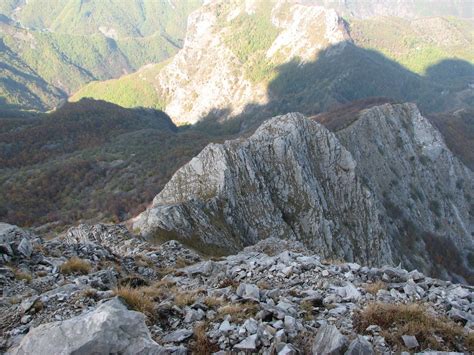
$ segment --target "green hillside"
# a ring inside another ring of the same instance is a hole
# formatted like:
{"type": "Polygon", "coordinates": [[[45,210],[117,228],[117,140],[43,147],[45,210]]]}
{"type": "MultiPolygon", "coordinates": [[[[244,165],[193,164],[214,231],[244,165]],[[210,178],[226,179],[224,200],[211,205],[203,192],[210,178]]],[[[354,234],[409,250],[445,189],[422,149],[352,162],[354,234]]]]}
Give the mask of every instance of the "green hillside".
{"type": "Polygon", "coordinates": [[[147,66],[134,73],[123,76],[117,79],[113,79],[105,81],[93,81],[83,87],[70,97],[69,101],[73,102],[78,101],[82,98],[98,98],[102,100],[114,103],[123,107],[130,108],[139,106],[157,109],[164,109],[166,104],[164,98],[157,89],[154,80],[162,67],[168,63],[166,61],[159,64],[147,66]]]}
{"type": "Polygon", "coordinates": [[[118,38],[129,37],[144,37],[159,33],[165,34],[171,38],[183,39],[188,14],[201,4],[201,0],[172,1],[164,0],[94,0],[90,1],[78,0],[30,0],[26,1],[20,0],[5,0],[0,7],[0,11],[7,16],[19,21],[25,27],[38,30],[47,29],[53,32],[77,35],[88,35],[100,32],[100,28],[107,30],[113,29],[118,38]]]}
{"type": "Polygon", "coordinates": [[[419,19],[411,21],[399,18],[389,17],[360,20],[355,19],[350,22],[350,30],[351,36],[357,45],[364,48],[376,50],[415,73],[422,75],[429,75],[428,68],[448,58],[464,60],[472,64],[474,63],[474,53],[472,49],[474,34],[474,27],[471,20],[460,19],[455,17],[419,19]]]}
{"type": "Polygon", "coordinates": [[[57,102],[62,95],[61,91],[49,84],[20,59],[17,55],[4,45],[0,38],[0,107],[6,108],[9,107],[33,107],[42,108],[44,102],[57,102]]]}
{"type": "Polygon", "coordinates": [[[168,1],[106,1],[52,0],[47,2],[36,0],[26,2],[11,0],[0,5],[0,38],[2,49],[2,70],[6,73],[0,87],[0,103],[21,108],[44,110],[49,109],[90,81],[116,78],[126,73],[131,73],[146,64],[159,62],[173,55],[179,48],[185,33],[187,15],[199,5],[200,1],[187,1],[174,4],[168,1]],[[34,84],[23,78],[26,74],[32,76],[34,84]]]}

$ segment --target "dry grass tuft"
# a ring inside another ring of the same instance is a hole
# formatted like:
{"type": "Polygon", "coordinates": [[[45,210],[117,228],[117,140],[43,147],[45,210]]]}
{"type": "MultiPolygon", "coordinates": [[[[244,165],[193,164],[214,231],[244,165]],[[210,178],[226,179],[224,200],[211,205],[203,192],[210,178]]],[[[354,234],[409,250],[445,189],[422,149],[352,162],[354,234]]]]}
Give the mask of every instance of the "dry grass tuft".
{"type": "Polygon", "coordinates": [[[122,298],[129,306],[132,310],[138,311],[146,315],[150,319],[154,319],[154,303],[152,298],[148,295],[140,288],[132,288],[127,286],[125,287],[121,287],[114,290],[114,294],[122,298]]]}
{"type": "Polygon", "coordinates": [[[90,298],[95,299],[97,296],[97,290],[92,288],[89,288],[81,292],[81,296],[86,298],[90,298]]]}
{"type": "Polygon", "coordinates": [[[175,268],[179,269],[182,268],[186,267],[192,264],[193,263],[184,258],[180,257],[179,256],[176,260],[175,264],[175,268]]]}
{"type": "Polygon", "coordinates": [[[272,288],[271,284],[266,280],[259,280],[256,285],[261,289],[267,290],[272,288]]]}
{"type": "Polygon", "coordinates": [[[241,321],[250,317],[254,317],[259,310],[260,309],[258,305],[254,303],[250,302],[244,302],[240,303],[228,304],[218,308],[217,312],[222,318],[227,315],[230,315],[233,321],[241,321]]]}
{"type": "Polygon", "coordinates": [[[190,350],[192,354],[201,355],[205,355],[213,353],[219,351],[219,347],[216,343],[211,342],[206,333],[207,324],[204,322],[199,322],[194,328],[194,335],[193,340],[190,344],[190,350]]]}
{"type": "Polygon", "coordinates": [[[159,277],[162,278],[168,275],[171,275],[176,273],[176,269],[171,267],[162,267],[164,268],[159,268],[155,270],[159,277]]]}
{"type": "Polygon", "coordinates": [[[174,302],[177,306],[182,307],[192,305],[203,291],[201,290],[197,290],[193,291],[188,291],[176,292],[174,296],[174,302]]]}
{"type": "Polygon", "coordinates": [[[217,288],[222,288],[231,287],[234,289],[236,289],[238,287],[239,283],[235,280],[229,278],[225,278],[227,279],[224,279],[219,283],[217,288]]]}
{"type": "Polygon", "coordinates": [[[66,274],[64,275],[77,274],[83,274],[83,275],[87,274],[91,271],[92,267],[91,267],[90,263],[85,260],[81,259],[77,257],[72,257],[61,265],[60,268],[61,273],[66,274]]]}
{"type": "Polygon", "coordinates": [[[354,317],[354,323],[355,327],[358,332],[364,332],[367,327],[371,325],[379,325],[382,329],[382,334],[390,345],[396,346],[398,351],[406,350],[402,339],[402,335],[412,335],[416,337],[420,345],[420,349],[428,349],[443,351],[458,349],[457,345],[463,343],[466,348],[471,340],[461,326],[446,318],[431,314],[427,310],[423,305],[417,304],[397,304],[371,303],[366,308],[359,312],[354,317]],[[443,339],[442,344],[436,339],[443,339]]]}
{"type": "Polygon", "coordinates": [[[380,280],[377,281],[373,283],[365,285],[365,291],[373,295],[377,295],[378,291],[384,289],[386,289],[387,286],[386,283],[380,280]]]}
{"type": "Polygon", "coordinates": [[[211,297],[206,297],[203,302],[207,307],[212,308],[216,308],[222,305],[224,302],[223,298],[211,297]]]}
{"type": "Polygon", "coordinates": [[[304,320],[309,321],[313,319],[313,312],[314,306],[312,301],[310,300],[304,300],[300,303],[300,307],[301,309],[304,313],[304,320]]]}
{"type": "Polygon", "coordinates": [[[155,267],[155,265],[151,259],[143,255],[139,255],[141,254],[134,256],[134,260],[137,265],[142,267],[153,268],[155,267]]]}
{"type": "Polygon", "coordinates": [[[320,262],[324,265],[341,265],[346,263],[346,261],[344,259],[340,258],[327,258],[323,260],[320,262]]]}
{"type": "Polygon", "coordinates": [[[467,339],[465,340],[465,344],[467,352],[473,354],[474,354],[474,332],[472,332],[467,335],[467,339]]]}
{"type": "Polygon", "coordinates": [[[175,283],[168,280],[161,280],[156,282],[149,286],[143,287],[140,288],[140,291],[144,293],[144,295],[157,302],[158,302],[171,297],[178,292],[175,286],[175,283]]]}
{"type": "Polygon", "coordinates": [[[19,270],[14,270],[14,275],[17,280],[23,280],[27,282],[25,283],[30,283],[32,280],[32,276],[30,273],[19,270]]]}

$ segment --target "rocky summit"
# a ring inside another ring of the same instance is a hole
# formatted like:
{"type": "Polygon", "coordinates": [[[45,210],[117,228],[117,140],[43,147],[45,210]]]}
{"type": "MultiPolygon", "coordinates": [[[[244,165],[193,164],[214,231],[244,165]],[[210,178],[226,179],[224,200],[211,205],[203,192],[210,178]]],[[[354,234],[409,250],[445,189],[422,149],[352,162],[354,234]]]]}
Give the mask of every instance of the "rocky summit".
{"type": "Polygon", "coordinates": [[[474,351],[473,342],[474,318],[473,314],[474,288],[431,278],[420,272],[390,266],[376,267],[325,259],[313,253],[301,243],[269,238],[234,255],[211,260],[202,258],[174,241],[157,247],[140,240],[120,226],[100,225],[81,225],[70,230],[64,235],[49,241],[14,226],[1,225],[0,244],[0,278],[2,292],[0,300],[0,330],[2,351],[12,354],[89,354],[93,353],[148,354],[373,354],[405,351],[427,353],[442,351],[465,353],[474,351]]]}
{"type": "Polygon", "coordinates": [[[176,173],[147,210],[132,221],[133,228],[149,239],[177,239],[206,253],[237,251],[268,237],[297,240],[323,257],[338,258],[367,265],[401,264],[408,269],[417,268],[427,273],[464,282],[473,282],[472,258],[474,249],[472,214],[473,173],[451,153],[439,132],[424,118],[414,104],[384,104],[362,111],[327,128],[321,124],[298,113],[275,117],[262,124],[251,137],[210,145],[176,173]]]}
{"type": "Polygon", "coordinates": [[[173,232],[186,241],[200,240],[203,245],[210,245],[225,251],[234,251],[268,237],[276,237],[298,240],[319,251],[322,255],[343,257],[366,264],[379,264],[391,260],[388,242],[384,237],[370,191],[364,187],[355,174],[356,162],[331,131],[299,114],[288,114],[271,120],[261,126],[251,138],[225,142],[223,145],[211,144],[187,165],[178,171],[153,202],[153,206],[134,221],[133,226],[149,237],[173,232]]]}

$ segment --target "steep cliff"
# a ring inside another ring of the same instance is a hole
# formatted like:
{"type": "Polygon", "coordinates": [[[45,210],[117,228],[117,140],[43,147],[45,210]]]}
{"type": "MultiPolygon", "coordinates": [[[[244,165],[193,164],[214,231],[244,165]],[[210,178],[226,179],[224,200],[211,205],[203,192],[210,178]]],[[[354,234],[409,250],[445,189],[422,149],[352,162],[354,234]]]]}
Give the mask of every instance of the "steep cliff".
{"type": "Polygon", "coordinates": [[[442,270],[447,268],[454,272],[467,276],[463,266],[469,254],[471,259],[474,251],[474,225],[471,200],[474,190],[474,174],[455,157],[446,145],[441,135],[419,111],[415,104],[385,104],[361,112],[353,123],[336,131],[336,135],[341,142],[352,154],[357,163],[356,173],[363,178],[371,190],[378,198],[378,208],[383,218],[382,223],[386,232],[391,235],[400,260],[406,266],[426,269],[445,277],[442,270]],[[449,245],[454,246],[465,257],[457,260],[457,255],[450,255],[449,245]],[[440,258],[432,254],[443,248],[440,258]],[[433,259],[437,259],[438,267],[433,266],[433,259]]]}
{"type": "Polygon", "coordinates": [[[186,166],[179,170],[155,199],[151,208],[138,217],[133,226],[149,237],[176,234],[181,239],[195,245],[201,243],[214,246],[226,252],[234,251],[268,237],[275,237],[299,240],[327,257],[341,257],[370,264],[378,264],[391,261],[388,242],[379,223],[372,195],[355,174],[356,163],[350,154],[330,131],[300,114],[290,114],[276,117],[262,125],[251,138],[226,142],[222,145],[212,144],[208,146],[186,166]]]}
{"type": "Polygon", "coordinates": [[[208,252],[231,252],[270,236],[297,240],[326,257],[339,257],[368,264],[401,263],[410,268],[418,267],[425,271],[468,281],[472,276],[468,262],[473,250],[471,202],[473,175],[447,148],[439,132],[424,118],[413,104],[386,104],[368,109],[340,124],[334,134],[317,122],[295,113],[273,118],[262,125],[250,138],[209,145],[188,164],[178,171],[153,202],[152,206],[133,221],[133,227],[149,238],[175,238],[208,252]]]}
{"type": "MultiPolygon", "coordinates": [[[[183,48],[169,61],[151,65],[137,72],[110,82],[94,82],[78,91],[70,100],[88,96],[114,101],[119,104],[157,107],[168,113],[176,123],[192,123],[209,117],[218,120],[241,118],[255,122],[261,119],[294,111],[310,115],[332,109],[336,105],[375,96],[385,96],[404,102],[416,102],[425,112],[439,112],[472,106],[474,91],[469,85],[472,81],[472,25],[469,20],[456,17],[422,18],[398,11],[404,7],[413,9],[413,3],[381,1],[370,5],[365,2],[274,0],[263,1],[241,0],[210,0],[190,15],[183,48]],[[134,97],[133,102],[124,102],[123,97],[134,97]],[[360,13],[361,8],[368,10],[368,14],[360,13]]],[[[439,8],[434,13],[446,15],[453,12],[435,5],[427,6],[425,1],[426,8],[439,8]]]]}
{"type": "MultiPolygon", "coordinates": [[[[318,6],[309,6],[287,1],[245,1],[239,0],[229,1],[216,0],[207,2],[189,16],[185,41],[182,48],[172,60],[161,68],[161,63],[154,66],[160,70],[143,71],[126,76],[109,87],[109,91],[128,82],[134,82],[140,88],[147,86],[157,93],[163,103],[160,107],[170,115],[175,123],[193,123],[209,115],[224,118],[235,116],[249,109],[250,105],[263,105],[269,102],[267,86],[277,75],[279,66],[292,60],[314,61],[319,53],[330,48],[330,53],[334,54],[343,49],[345,41],[350,39],[343,21],[334,10],[318,6]]],[[[93,83],[72,97],[72,101],[91,94],[97,94],[105,90],[105,83],[93,83]]]]}

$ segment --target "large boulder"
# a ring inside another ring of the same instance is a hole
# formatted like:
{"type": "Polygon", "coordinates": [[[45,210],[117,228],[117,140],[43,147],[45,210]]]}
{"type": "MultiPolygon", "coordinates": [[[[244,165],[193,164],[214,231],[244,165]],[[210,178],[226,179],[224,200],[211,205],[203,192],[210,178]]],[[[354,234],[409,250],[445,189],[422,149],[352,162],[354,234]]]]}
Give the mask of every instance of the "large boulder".
{"type": "Polygon", "coordinates": [[[93,311],[64,321],[43,324],[31,330],[23,339],[17,348],[13,350],[10,354],[72,354],[76,355],[103,354],[160,354],[164,348],[152,340],[148,329],[145,323],[145,316],[141,313],[129,310],[117,297],[103,304],[93,311]]]}
{"type": "Polygon", "coordinates": [[[346,337],[340,333],[338,329],[333,325],[327,324],[323,324],[319,330],[313,342],[312,349],[312,354],[315,355],[327,354],[336,355],[342,355],[346,349],[348,344],[348,341],[346,337]]]}
{"type": "Polygon", "coordinates": [[[28,231],[22,229],[14,225],[0,222],[0,263],[10,262],[12,258],[30,258],[33,252],[34,243],[38,238],[37,236],[28,231]]]}

